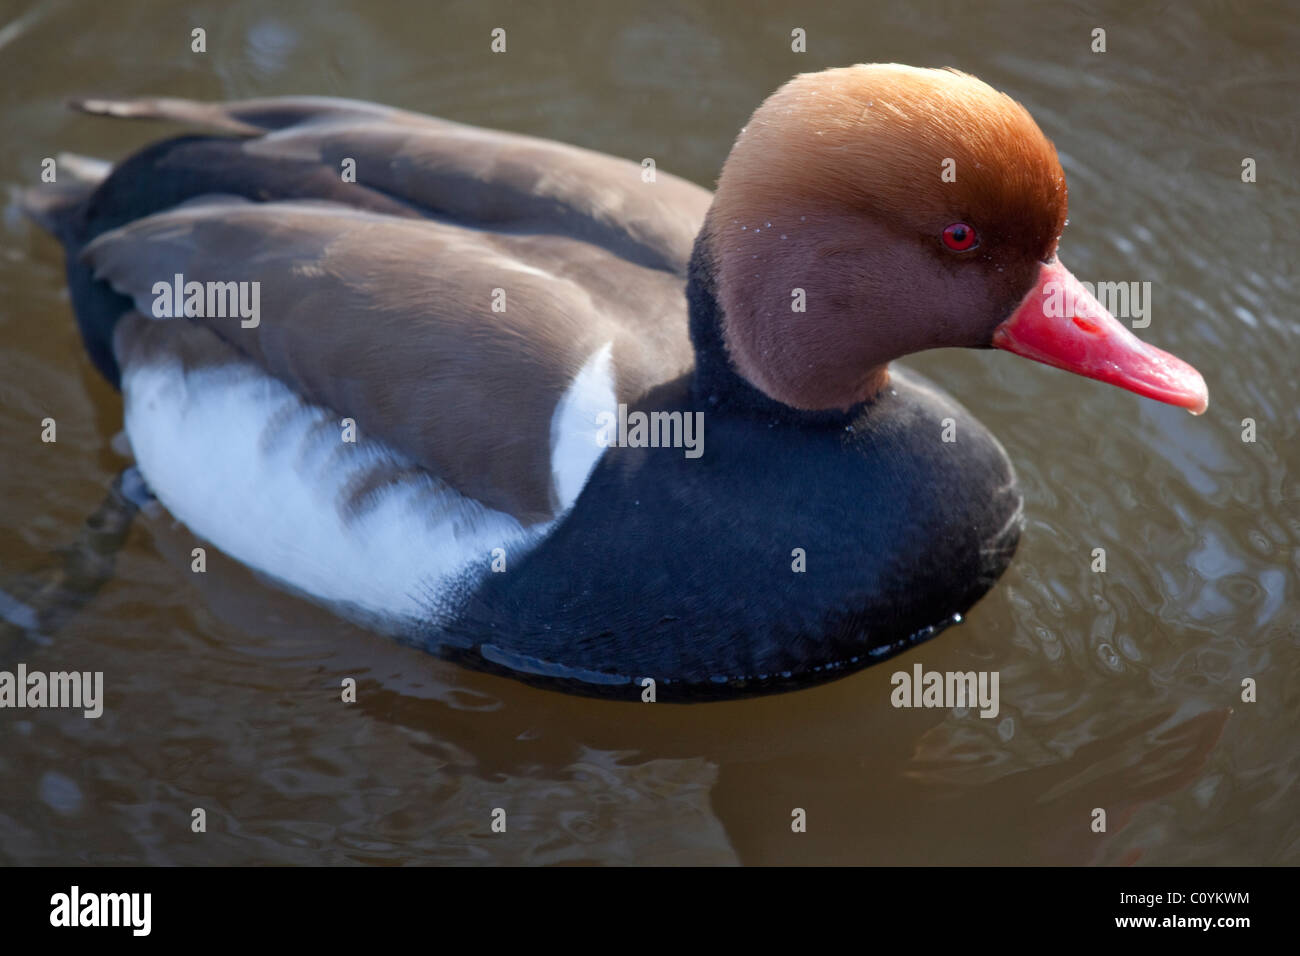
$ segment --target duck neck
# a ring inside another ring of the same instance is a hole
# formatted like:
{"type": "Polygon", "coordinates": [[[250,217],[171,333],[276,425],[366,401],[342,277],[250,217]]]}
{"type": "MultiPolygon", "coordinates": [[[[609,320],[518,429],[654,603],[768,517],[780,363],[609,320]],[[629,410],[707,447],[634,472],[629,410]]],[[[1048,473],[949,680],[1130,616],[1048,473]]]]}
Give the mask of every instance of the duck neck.
{"type": "Polygon", "coordinates": [[[772,421],[807,426],[842,427],[851,423],[874,401],[874,396],[847,409],[809,411],[799,410],[768,397],[737,372],[728,353],[723,330],[723,313],[716,294],[716,267],[706,226],[695,240],[689,267],[687,289],[690,333],[695,353],[693,388],[696,400],[712,409],[738,414],[760,416],[772,421]]]}

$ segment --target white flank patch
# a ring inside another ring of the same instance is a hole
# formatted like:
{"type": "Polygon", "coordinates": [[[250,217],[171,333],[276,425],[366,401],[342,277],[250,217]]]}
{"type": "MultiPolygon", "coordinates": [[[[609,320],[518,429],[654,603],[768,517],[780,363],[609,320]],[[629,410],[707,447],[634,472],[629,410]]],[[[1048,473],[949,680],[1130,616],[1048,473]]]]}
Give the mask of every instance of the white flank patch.
{"type": "Polygon", "coordinates": [[[573,505],[605,449],[598,440],[600,426],[596,418],[601,412],[618,413],[611,365],[612,342],[606,344],[591,355],[576,376],[555,408],[551,425],[551,463],[554,489],[563,513],[573,505]]]}
{"type": "Polygon", "coordinates": [[[355,444],[341,442],[341,417],[308,402],[251,363],[242,362],[185,373],[178,361],[125,368],[123,378],[125,425],[140,470],[160,502],[195,533],[239,561],[327,603],[350,605],[374,617],[434,623],[454,610],[456,597],[450,586],[472,565],[489,574],[492,549],[502,547],[512,563],[544,537],[550,523],[523,528],[512,516],[487,508],[424,471],[409,472],[369,493],[359,507],[348,508],[349,494],[377,466],[412,467],[406,457],[360,431],[355,444]]]}

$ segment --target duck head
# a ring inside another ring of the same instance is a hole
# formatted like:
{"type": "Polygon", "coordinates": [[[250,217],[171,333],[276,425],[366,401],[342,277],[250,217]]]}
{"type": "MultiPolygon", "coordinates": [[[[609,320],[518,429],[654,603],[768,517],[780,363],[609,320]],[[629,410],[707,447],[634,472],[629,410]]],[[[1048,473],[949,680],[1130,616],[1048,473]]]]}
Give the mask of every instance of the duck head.
{"type": "Polygon", "coordinates": [[[1205,381],[1191,365],[1142,342],[1106,310],[1057,259],[1057,245],[1067,218],[1067,186],[1055,149],[1022,105],[972,76],[953,71],[874,63],[797,76],[765,101],[742,130],[723,168],[704,232],[713,266],[722,341],[737,372],[770,398],[800,410],[846,409],[872,396],[887,380],[887,362],[912,352],[941,347],[995,347],[1200,413],[1208,403],[1205,381]]]}

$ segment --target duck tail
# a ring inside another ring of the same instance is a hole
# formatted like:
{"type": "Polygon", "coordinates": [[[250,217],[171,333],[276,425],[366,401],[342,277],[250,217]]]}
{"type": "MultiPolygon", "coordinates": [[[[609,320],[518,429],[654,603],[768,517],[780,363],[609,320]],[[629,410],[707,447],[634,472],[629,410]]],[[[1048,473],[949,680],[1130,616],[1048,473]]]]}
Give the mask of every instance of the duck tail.
{"type": "Polygon", "coordinates": [[[55,159],[55,171],[60,178],[54,182],[18,189],[17,196],[19,208],[32,220],[65,243],[72,238],[75,225],[85,202],[111,171],[111,164],[105,161],[72,153],[58,153],[55,159]]]}
{"type": "Polygon", "coordinates": [[[57,238],[63,246],[67,263],[68,285],[87,352],[98,369],[117,388],[121,379],[111,349],[112,328],[117,318],[132,305],[129,299],[116,293],[106,285],[95,282],[90,268],[78,261],[78,255],[88,238],[88,214],[95,206],[95,195],[115,169],[109,162],[70,153],[59,153],[55,159],[55,181],[16,189],[17,204],[23,213],[57,238]]]}

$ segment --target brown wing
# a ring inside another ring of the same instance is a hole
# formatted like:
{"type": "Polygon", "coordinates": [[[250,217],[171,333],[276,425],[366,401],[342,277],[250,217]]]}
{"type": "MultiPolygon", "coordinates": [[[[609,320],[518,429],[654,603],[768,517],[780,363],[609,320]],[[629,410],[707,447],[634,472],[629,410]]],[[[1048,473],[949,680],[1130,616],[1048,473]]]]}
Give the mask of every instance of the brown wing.
{"type": "Polygon", "coordinates": [[[625,401],[690,367],[681,281],[676,275],[639,266],[579,240],[554,236],[506,236],[424,220],[403,220],[316,202],[251,203],[240,199],[214,197],[134,222],[95,239],[82,254],[97,276],[134,299],[138,312],[152,314],[159,281],[259,282],[259,325],[246,328],[239,317],[159,320],[200,321],[313,402],[354,418],[360,428],[383,438],[462,492],[529,522],[553,516],[557,503],[551,476],[551,422],[557,403],[588,358],[612,342],[617,394],[625,401]]]}
{"type": "Polygon", "coordinates": [[[355,160],[358,181],[410,205],[429,218],[402,218],[357,210],[336,202],[288,201],[255,203],[229,196],[206,197],[106,232],[84,249],[83,260],[146,315],[152,314],[155,284],[182,274],[186,281],[260,283],[260,325],[243,329],[238,319],[204,319],[219,335],[312,401],[351,417],[463,492],[526,522],[553,517],[558,503],[550,474],[551,422],[557,403],[588,358],[612,342],[617,396],[625,402],[687,369],[691,361],[683,287],[693,239],[711,197],[707,191],[660,172],[647,184],[637,164],[558,143],[477,129],[356,101],[288,98],[207,105],[177,100],[85,101],[81,108],[106,115],[182,120],[240,134],[248,155],[314,160],[339,170],[344,159],[355,160]]]}

